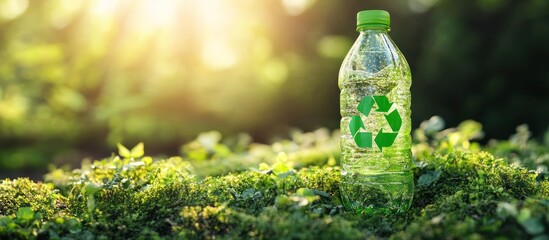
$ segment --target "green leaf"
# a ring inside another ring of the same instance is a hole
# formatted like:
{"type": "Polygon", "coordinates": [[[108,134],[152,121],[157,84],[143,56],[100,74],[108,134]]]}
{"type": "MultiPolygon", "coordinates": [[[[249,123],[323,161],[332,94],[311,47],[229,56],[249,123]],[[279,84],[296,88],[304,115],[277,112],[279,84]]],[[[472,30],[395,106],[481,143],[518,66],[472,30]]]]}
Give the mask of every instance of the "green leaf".
{"type": "Polygon", "coordinates": [[[152,164],[153,162],[153,158],[149,157],[146,157],[142,158],[143,163],[147,166],[152,164]]]}
{"type": "Polygon", "coordinates": [[[117,144],[119,153],[120,156],[124,158],[139,158],[143,156],[144,154],[144,146],[143,142],[141,142],[136,145],[130,150],[121,144],[119,143],[117,144]]]}
{"type": "Polygon", "coordinates": [[[466,120],[459,124],[457,128],[458,131],[469,140],[483,138],[484,134],[482,130],[482,126],[483,125],[478,122],[471,120],[466,120]]]}
{"type": "Polygon", "coordinates": [[[4,226],[12,222],[11,218],[6,216],[0,216],[0,226],[4,226]]]}
{"type": "Polygon", "coordinates": [[[213,149],[217,157],[226,157],[230,155],[231,153],[231,152],[230,148],[225,145],[221,144],[216,144],[213,149]]]}
{"type": "Polygon", "coordinates": [[[34,211],[29,207],[24,207],[19,209],[16,215],[18,219],[25,221],[25,222],[29,222],[33,220],[34,218],[34,211]]]}
{"type": "Polygon", "coordinates": [[[530,219],[532,214],[530,209],[526,208],[522,209],[521,209],[517,217],[517,221],[520,223],[524,223],[525,222],[529,219],[530,219]]]}
{"type": "Polygon", "coordinates": [[[198,148],[200,149],[197,149],[190,151],[187,152],[187,156],[191,159],[196,160],[206,160],[208,157],[208,153],[207,149],[203,148],[198,148]]]}
{"type": "Polygon", "coordinates": [[[530,218],[525,221],[521,223],[524,228],[526,231],[527,232],[532,235],[536,235],[544,232],[545,228],[543,224],[539,218],[530,218]]]}
{"type": "Polygon", "coordinates": [[[73,219],[69,219],[66,221],[66,225],[69,231],[69,232],[74,233],[78,233],[82,231],[81,229],[81,225],[80,224],[77,220],[73,219]]]}
{"type": "Polygon", "coordinates": [[[276,174],[279,179],[283,179],[287,177],[288,176],[295,174],[294,170],[290,170],[279,174],[276,174]]]}
{"type": "Polygon", "coordinates": [[[83,189],[82,187],[82,193],[88,195],[93,195],[98,191],[102,188],[101,187],[96,185],[97,184],[92,183],[88,183],[83,189]]]}
{"type": "Polygon", "coordinates": [[[497,211],[496,211],[498,215],[504,218],[511,216],[515,217],[518,213],[516,205],[512,203],[502,202],[500,203],[498,203],[497,207],[497,211]]]}
{"type": "Polygon", "coordinates": [[[217,145],[222,138],[222,134],[217,131],[211,131],[209,132],[202,133],[197,137],[197,141],[204,147],[208,150],[212,150],[213,149],[215,145],[217,145]]]}
{"type": "Polygon", "coordinates": [[[87,202],[87,207],[89,212],[92,213],[96,206],[95,197],[92,195],[88,195],[87,202]]]}
{"type": "Polygon", "coordinates": [[[130,150],[129,150],[124,146],[122,144],[118,143],[117,145],[118,147],[118,151],[119,155],[125,158],[129,158],[131,157],[131,153],[130,150]]]}
{"type": "Polygon", "coordinates": [[[253,198],[256,192],[255,189],[250,188],[245,190],[244,190],[241,195],[241,196],[244,200],[251,199],[253,198]]]}
{"type": "Polygon", "coordinates": [[[441,173],[441,171],[429,171],[428,173],[422,174],[418,180],[418,185],[423,187],[431,185],[434,182],[440,177],[441,173]]]}
{"type": "Polygon", "coordinates": [[[277,157],[277,162],[273,165],[272,166],[272,172],[280,178],[283,178],[294,173],[293,168],[293,163],[290,161],[288,161],[288,157],[286,153],[282,152],[280,152],[277,157]]]}
{"type": "Polygon", "coordinates": [[[428,135],[432,134],[439,131],[443,129],[445,124],[444,120],[440,117],[438,116],[434,116],[427,120],[423,121],[420,125],[420,128],[418,129],[424,130],[424,133],[428,135]]]}
{"type": "Polygon", "coordinates": [[[288,161],[288,157],[286,153],[284,152],[279,152],[277,156],[277,162],[286,162],[288,161]]]}
{"type": "Polygon", "coordinates": [[[276,162],[272,167],[273,173],[277,175],[285,173],[289,171],[290,169],[291,168],[282,162],[276,162]]]}
{"type": "Polygon", "coordinates": [[[261,162],[259,165],[259,170],[261,171],[270,170],[270,166],[266,163],[265,162],[261,162]]]}
{"type": "Polygon", "coordinates": [[[336,166],[337,164],[337,163],[336,159],[332,156],[331,155],[326,164],[328,166],[336,166]]]}
{"type": "Polygon", "coordinates": [[[139,158],[143,156],[144,154],[144,146],[143,142],[141,142],[139,143],[131,149],[130,156],[132,158],[139,158]]]}
{"type": "Polygon", "coordinates": [[[288,196],[282,195],[280,195],[276,197],[275,202],[276,207],[281,208],[283,208],[291,205],[292,203],[292,202],[288,196]]]}
{"type": "Polygon", "coordinates": [[[328,193],[327,192],[314,189],[312,190],[314,193],[314,194],[319,196],[327,198],[331,198],[331,195],[328,193]]]}
{"type": "Polygon", "coordinates": [[[316,196],[315,192],[313,190],[306,188],[301,188],[296,191],[296,195],[304,197],[311,197],[316,196]]]}

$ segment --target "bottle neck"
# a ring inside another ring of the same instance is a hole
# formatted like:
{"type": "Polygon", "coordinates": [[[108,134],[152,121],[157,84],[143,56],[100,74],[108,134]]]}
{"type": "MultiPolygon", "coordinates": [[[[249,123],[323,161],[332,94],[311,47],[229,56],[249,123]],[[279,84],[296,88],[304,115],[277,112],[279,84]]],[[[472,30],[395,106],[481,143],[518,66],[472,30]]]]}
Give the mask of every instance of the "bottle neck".
{"type": "Polygon", "coordinates": [[[367,26],[363,27],[357,28],[357,31],[362,34],[377,33],[388,33],[390,30],[390,28],[386,26],[367,26]]]}

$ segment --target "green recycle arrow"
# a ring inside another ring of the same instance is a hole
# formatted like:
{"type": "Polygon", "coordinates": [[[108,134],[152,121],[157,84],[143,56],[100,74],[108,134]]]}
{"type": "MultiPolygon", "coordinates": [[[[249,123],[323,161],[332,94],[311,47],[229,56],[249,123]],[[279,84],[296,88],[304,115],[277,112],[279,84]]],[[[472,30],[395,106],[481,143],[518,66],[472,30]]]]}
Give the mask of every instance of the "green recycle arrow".
{"type": "Polygon", "coordinates": [[[382,128],[380,130],[375,138],[376,145],[377,145],[381,152],[383,147],[388,147],[392,146],[395,140],[398,133],[399,132],[389,133],[384,133],[382,128]]]}
{"type": "Polygon", "coordinates": [[[351,133],[353,136],[357,134],[356,133],[362,128],[365,129],[364,125],[360,117],[361,116],[352,116],[351,120],[349,125],[351,133]]]}
{"type": "Polygon", "coordinates": [[[372,147],[372,133],[370,132],[359,132],[360,129],[365,129],[364,125],[360,117],[361,116],[352,116],[350,124],[349,123],[351,133],[357,145],[362,148],[367,148],[372,147]]]}
{"type": "Polygon", "coordinates": [[[378,107],[377,111],[380,112],[388,112],[391,107],[394,104],[390,102],[386,96],[374,96],[375,102],[377,103],[378,107]]]}
{"type": "Polygon", "coordinates": [[[402,124],[402,120],[397,110],[396,109],[387,115],[385,115],[385,117],[391,128],[394,132],[398,132],[400,129],[402,124]]]}
{"type": "MultiPolygon", "coordinates": [[[[396,109],[384,116],[393,132],[384,132],[381,128],[374,140],[381,152],[384,147],[390,147],[394,142],[402,125],[402,120],[397,110],[396,109]]],[[[352,116],[349,126],[350,131],[357,146],[364,148],[368,148],[372,147],[372,132],[360,132],[360,129],[366,129],[360,116],[352,116]]],[[[375,112],[389,112],[389,111],[393,104],[386,96],[365,96],[360,102],[357,107],[358,111],[366,116],[368,116],[374,104],[377,104],[378,108],[375,112]]]]}
{"type": "Polygon", "coordinates": [[[375,102],[373,97],[371,96],[365,96],[361,101],[357,107],[357,110],[362,113],[366,116],[368,116],[374,103],[375,102]]]}
{"type": "Polygon", "coordinates": [[[359,132],[353,137],[358,146],[362,148],[371,148],[372,146],[372,133],[370,132],[359,132]]]}

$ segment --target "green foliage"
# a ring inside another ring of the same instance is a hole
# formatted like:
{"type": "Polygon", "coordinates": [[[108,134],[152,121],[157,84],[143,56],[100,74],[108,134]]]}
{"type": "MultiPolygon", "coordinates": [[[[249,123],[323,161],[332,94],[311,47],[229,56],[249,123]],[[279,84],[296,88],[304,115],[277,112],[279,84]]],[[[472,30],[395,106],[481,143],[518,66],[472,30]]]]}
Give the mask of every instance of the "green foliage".
{"type": "Polygon", "coordinates": [[[49,184],[39,183],[35,183],[28,179],[22,178],[18,179],[12,180],[7,179],[2,181],[0,185],[0,216],[11,216],[16,214],[21,209],[29,207],[33,210],[38,211],[47,219],[64,212],[66,198],[61,195],[49,184]]]}
{"type": "Polygon", "coordinates": [[[338,134],[320,130],[310,133],[293,132],[291,140],[281,140],[271,145],[251,144],[224,144],[219,133],[206,133],[182,147],[182,156],[165,159],[145,156],[142,143],[130,150],[119,144],[119,156],[83,163],[81,168],[73,170],[54,169],[44,177],[45,183],[35,183],[27,179],[4,180],[0,185],[0,238],[21,239],[35,238],[124,239],[131,238],[154,239],[240,239],[244,238],[263,239],[454,239],[458,238],[485,239],[497,238],[504,239],[547,238],[546,232],[549,226],[549,183],[546,179],[547,164],[544,160],[549,151],[547,147],[530,140],[527,130],[523,126],[507,141],[490,142],[485,148],[472,140],[482,137],[482,125],[473,121],[465,121],[456,128],[445,129],[442,119],[433,117],[414,132],[415,186],[414,200],[410,211],[400,214],[373,213],[361,215],[345,211],[341,205],[339,192],[340,174],[338,164],[338,134]]]}

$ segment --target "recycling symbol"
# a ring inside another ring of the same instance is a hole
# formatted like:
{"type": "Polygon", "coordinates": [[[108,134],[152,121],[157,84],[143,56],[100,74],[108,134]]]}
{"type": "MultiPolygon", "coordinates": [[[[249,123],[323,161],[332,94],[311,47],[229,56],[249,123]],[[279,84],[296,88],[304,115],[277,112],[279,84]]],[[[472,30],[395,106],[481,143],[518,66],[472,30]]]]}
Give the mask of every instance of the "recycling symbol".
{"type": "MultiPolygon", "coordinates": [[[[393,103],[389,101],[386,96],[373,96],[367,95],[362,99],[356,109],[365,116],[368,117],[374,104],[377,104],[377,108],[376,112],[386,113],[385,118],[390,127],[393,132],[383,132],[382,127],[378,132],[374,140],[378,148],[379,148],[382,153],[384,148],[392,146],[402,125],[402,120],[397,110],[395,109],[389,113],[393,103]]],[[[349,126],[350,127],[350,131],[357,146],[363,148],[372,148],[372,140],[373,136],[372,132],[368,132],[360,116],[352,116],[349,126]]]]}

